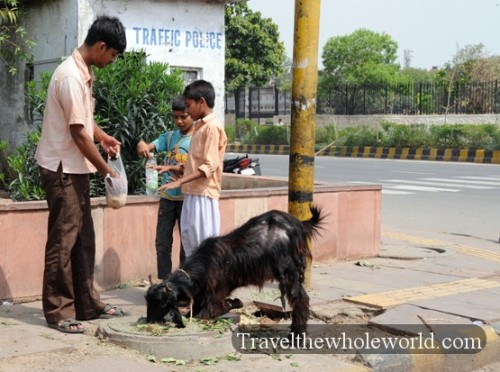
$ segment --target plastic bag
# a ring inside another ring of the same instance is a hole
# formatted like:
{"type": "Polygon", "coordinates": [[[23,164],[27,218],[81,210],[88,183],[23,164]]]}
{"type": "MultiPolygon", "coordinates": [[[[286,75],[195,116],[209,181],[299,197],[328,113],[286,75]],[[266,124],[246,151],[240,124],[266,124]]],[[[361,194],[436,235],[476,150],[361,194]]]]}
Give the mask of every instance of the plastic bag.
{"type": "Polygon", "coordinates": [[[114,209],[118,209],[122,207],[126,204],[128,189],[128,182],[123,163],[119,154],[114,158],[108,158],[108,164],[114,172],[118,174],[118,177],[112,177],[108,174],[105,178],[106,194],[106,199],[108,206],[114,209]]]}

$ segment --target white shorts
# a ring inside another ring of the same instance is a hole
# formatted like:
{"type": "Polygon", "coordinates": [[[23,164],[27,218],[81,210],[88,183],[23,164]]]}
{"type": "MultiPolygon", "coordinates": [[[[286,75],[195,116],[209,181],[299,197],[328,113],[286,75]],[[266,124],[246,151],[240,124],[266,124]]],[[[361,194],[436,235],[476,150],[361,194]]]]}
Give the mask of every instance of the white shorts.
{"type": "Polygon", "coordinates": [[[186,257],[190,256],[203,240],[209,237],[220,235],[220,213],[218,200],[209,198],[208,196],[192,195],[185,195],[181,215],[181,238],[186,257]]]}

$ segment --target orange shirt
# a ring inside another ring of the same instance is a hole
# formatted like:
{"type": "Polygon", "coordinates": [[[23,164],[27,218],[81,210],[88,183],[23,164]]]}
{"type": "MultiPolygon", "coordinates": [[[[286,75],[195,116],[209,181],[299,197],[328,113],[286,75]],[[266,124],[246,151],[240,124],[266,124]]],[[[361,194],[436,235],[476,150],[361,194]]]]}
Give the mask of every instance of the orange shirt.
{"type": "Polygon", "coordinates": [[[221,190],[223,161],[227,142],[227,137],[222,126],[217,120],[213,113],[200,120],[195,124],[195,130],[191,140],[191,144],[187,160],[185,164],[184,175],[192,174],[195,170],[199,170],[203,172],[205,177],[200,178],[182,185],[182,190],[184,194],[198,195],[207,196],[213,199],[219,199],[221,190]]]}
{"type": "Polygon", "coordinates": [[[84,126],[86,132],[93,141],[94,134],[94,100],[92,96],[92,83],[94,76],[92,71],[85,63],[79,51],[75,50],[72,55],[59,65],[53,73],[49,86],[43,120],[41,137],[36,151],[35,158],[40,166],[52,171],[57,171],[58,166],[62,162],[63,173],[78,174],[92,173],[97,170],[82,154],[71,136],[70,125],[79,124],[84,126]]]}

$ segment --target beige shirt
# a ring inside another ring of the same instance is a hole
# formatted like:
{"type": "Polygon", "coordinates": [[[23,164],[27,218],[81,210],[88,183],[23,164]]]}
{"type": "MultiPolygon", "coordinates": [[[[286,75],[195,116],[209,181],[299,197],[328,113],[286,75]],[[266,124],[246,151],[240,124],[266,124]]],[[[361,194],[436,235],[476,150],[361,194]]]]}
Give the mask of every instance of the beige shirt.
{"type": "Polygon", "coordinates": [[[221,190],[223,161],[227,142],[227,137],[222,126],[217,120],[213,113],[197,122],[194,133],[191,140],[191,144],[188,157],[185,164],[184,175],[192,174],[195,170],[199,170],[203,172],[205,177],[200,178],[182,185],[182,191],[186,194],[207,196],[213,199],[219,199],[221,190]]]}
{"type": "Polygon", "coordinates": [[[85,131],[93,141],[94,135],[94,100],[92,96],[92,83],[94,76],[92,71],[85,63],[79,51],[75,50],[72,55],[59,65],[53,73],[49,86],[43,120],[41,137],[36,151],[35,158],[40,166],[52,171],[56,171],[62,161],[62,168],[64,173],[81,174],[96,172],[96,168],[84,157],[71,136],[70,126],[76,124],[84,125],[85,131]]]}

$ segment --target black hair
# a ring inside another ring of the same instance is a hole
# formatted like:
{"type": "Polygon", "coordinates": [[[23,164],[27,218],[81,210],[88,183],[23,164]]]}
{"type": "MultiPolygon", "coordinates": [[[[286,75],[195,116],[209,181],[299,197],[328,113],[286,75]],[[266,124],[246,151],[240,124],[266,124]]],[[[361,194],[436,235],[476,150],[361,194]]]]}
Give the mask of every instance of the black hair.
{"type": "Polygon", "coordinates": [[[121,54],[123,53],[126,47],[126,40],[125,29],[124,27],[118,18],[106,16],[99,16],[92,24],[88,31],[88,33],[84,42],[86,46],[91,46],[100,41],[104,42],[108,48],[114,48],[121,54]]]}
{"type": "Polygon", "coordinates": [[[185,87],[183,94],[185,98],[189,99],[193,99],[194,101],[198,101],[202,98],[204,98],[209,108],[213,108],[215,100],[215,91],[213,86],[211,83],[204,80],[196,80],[185,87]]]}
{"type": "Polygon", "coordinates": [[[185,103],[185,99],[183,95],[179,95],[173,100],[172,105],[172,111],[185,111],[186,107],[185,103]]]}

